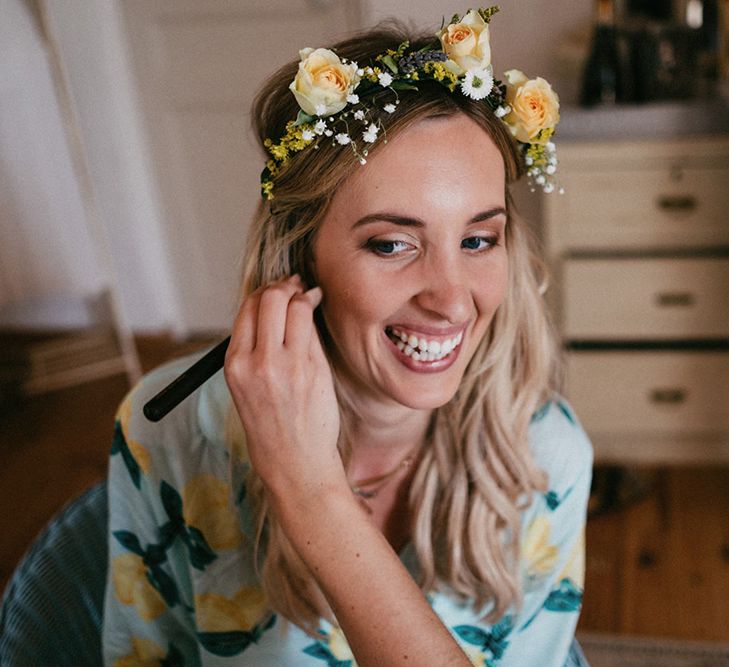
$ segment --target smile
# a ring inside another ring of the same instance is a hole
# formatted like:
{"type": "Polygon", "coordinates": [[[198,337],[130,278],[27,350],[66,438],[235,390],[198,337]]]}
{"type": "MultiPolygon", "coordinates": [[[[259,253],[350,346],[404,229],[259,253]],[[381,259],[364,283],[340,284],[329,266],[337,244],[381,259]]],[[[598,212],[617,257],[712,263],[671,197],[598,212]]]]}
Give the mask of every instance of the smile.
{"type": "Polygon", "coordinates": [[[434,362],[443,360],[456,350],[462,341],[463,337],[462,331],[455,336],[449,338],[441,339],[422,337],[401,330],[395,327],[387,327],[386,333],[400,351],[407,357],[419,362],[434,362]]]}

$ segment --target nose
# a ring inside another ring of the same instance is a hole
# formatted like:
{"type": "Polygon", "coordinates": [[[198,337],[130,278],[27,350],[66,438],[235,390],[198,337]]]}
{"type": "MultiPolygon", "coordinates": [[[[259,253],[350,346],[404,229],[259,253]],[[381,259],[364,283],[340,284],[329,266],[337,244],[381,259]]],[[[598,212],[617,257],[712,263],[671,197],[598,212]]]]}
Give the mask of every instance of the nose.
{"type": "Polygon", "coordinates": [[[473,304],[471,290],[465,273],[456,258],[450,257],[441,257],[422,264],[418,291],[413,298],[419,307],[438,319],[447,321],[452,324],[459,324],[465,322],[472,316],[473,304]]]}

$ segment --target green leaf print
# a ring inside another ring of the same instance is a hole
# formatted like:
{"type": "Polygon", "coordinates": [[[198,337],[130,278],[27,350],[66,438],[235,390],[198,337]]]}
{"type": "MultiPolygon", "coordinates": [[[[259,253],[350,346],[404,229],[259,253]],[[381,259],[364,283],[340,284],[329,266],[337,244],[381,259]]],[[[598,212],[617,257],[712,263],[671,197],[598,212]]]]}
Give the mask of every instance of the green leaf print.
{"type": "Polygon", "coordinates": [[[207,543],[204,536],[200,530],[194,527],[188,527],[186,532],[182,536],[188,549],[191,563],[196,569],[202,570],[217,558],[216,554],[207,543]]]}
{"type": "Polygon", "coordinates": [[[114,432],[111,450],[111,455],[121,454],[124,463],[136,488],[140,490],[141,480],[141,470],[139,465],[129,449],[122,427],[121,422],[117,420],[114,426],[114,432]]]}
{"type": "Polygon", "coordinates": [[[570,409],[569,409],[564,401],[560,400],[557,404],[560,410],[571,424],[576,425],[576,420],[570,409]]]}
{"type": "Polygon", "coordinates": [[[128,550],[140,556],[144,556],[145,552],[141,545],[137,536],[131,532],[121,530],[123,531],[114,531],[112,534],[122,546],[128,550]]]}
{"type": "Polygon", "coordinates": [[[495,659],[501,658],[509,643],[507,639],[513,628],[513,621],[511,616],[507,615],[488,631],[482,629],[476,626],[464,625],[457,626],[453,628],[454,632],[462,639],[468,643],[479,647],[482,651],[489,654],[495,659]]]}
{"type": "Polygon", "coordinates": [[[170,644],[170,648],[166,657],[160,661],[160,667],[185,667],[185,662],[184,657],[180,650],[173,644],[170,644]]]}
{"type": "Polygon", "coordinates": [[[553,511],[558,507],[561,502],[561,500],[558,495],[555,491],[551,490],[544,494],[544,498],[549,509],[553,511]]]}
{"type": "Polygon", "coordinates": [[[152,586],[159,591],[165,602],[169,607],[173,607],[180,602],[179,595],[175,581],[159,566],[154,565],[147,569],[147,578],[152,586]]]}
{"type": "Polygon", "coordinates": [[[572,580],[568,578],[564,578],[556,589],[551,591],[544,605],[545,608],[551,611],[562,612],[574,612],[579,610],[582,602],[582,590],[576,586],[572,580]]]}
{"type": "Polygon", "coordinates": [[[177,490],[165,481],[162,481],[160,487],[160,497],[165,510],[171,520],[183,522],[183,505],[182,500],[177,490]]]}

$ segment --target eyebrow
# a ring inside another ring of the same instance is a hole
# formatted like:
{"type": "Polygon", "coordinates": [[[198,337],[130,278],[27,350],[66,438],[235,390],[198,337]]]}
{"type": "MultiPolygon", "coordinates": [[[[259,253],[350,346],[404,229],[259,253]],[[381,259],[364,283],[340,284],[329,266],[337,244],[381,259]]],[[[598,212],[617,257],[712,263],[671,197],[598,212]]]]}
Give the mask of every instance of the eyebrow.
{"type": "MultiPolygon", "coordinates": [[[[359,219],[353,224],[352,229],[375,222],[389,222],[399,226],[420,228],[425,227],[426,223],[422,220],[418,218],[399,215],[384,212],[367,215],[359,219]]],[[[505,207],[496,207],[491,209],[481,212],[474,216],[468,221],[467,225],[485,221],[500,215],[507,215],[505,207]]]]}

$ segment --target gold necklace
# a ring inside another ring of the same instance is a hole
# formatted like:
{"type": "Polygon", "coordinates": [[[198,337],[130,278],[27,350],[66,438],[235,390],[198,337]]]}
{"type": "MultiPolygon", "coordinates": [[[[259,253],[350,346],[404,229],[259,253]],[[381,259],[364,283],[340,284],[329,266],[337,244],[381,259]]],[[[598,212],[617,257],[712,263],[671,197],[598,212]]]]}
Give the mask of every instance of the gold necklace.
{"type": "Polygon", "coordinates": [[[357,495],[365,500],[375,498],[383,487],[385,487],[395,476],[399,472],[410,467],[415,460],[419,447],[412,451],[390,471],[384,474],[365,479],[350,485],[351,490],[357,495]]]}

